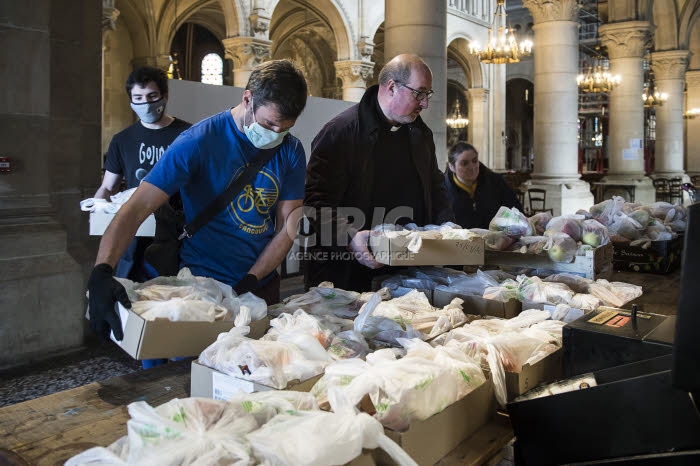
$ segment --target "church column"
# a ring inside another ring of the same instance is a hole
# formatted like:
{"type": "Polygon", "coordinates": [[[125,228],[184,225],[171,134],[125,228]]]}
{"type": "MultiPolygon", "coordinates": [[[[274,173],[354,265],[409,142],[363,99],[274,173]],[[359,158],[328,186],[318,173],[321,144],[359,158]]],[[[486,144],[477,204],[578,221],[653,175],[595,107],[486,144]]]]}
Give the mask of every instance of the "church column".
{"type": "Polygon", "coordinates": [[[224,39],[222,42],[225,48],[226,58],[232,59],[233,63],[233,86],[241,88],[245,88],[251,73],[256,66],[270,58],[270,53],[271,41],[264,39],[260,39],[253,37],[233,37],[224,39]]]}
{"type": "Polygon", "coordinates": [[[488,128],[485,126],[489,123],[488,112],[488,103],[489,91],[484,88],[467,88],[469,109],[468,113],[469,117],[469,132],[470,142],[477,150],[480,154],[480,157],[488,167],[491,161],[485,161],[488,157],[488,128]]]}
{"type": "Polygon", "coordinates": [[[420,56],[432,70],[434,95],[430,101],[429,108],[420,115],[433,132],[437,158],[439,167],[444,166],[447,159],[446,140],[446,130],[447,50],[446,37],[447,1],[401,0],[385,0],[385,43],[384,48],[386,61],[401,53],[414,53],[420,56]]]}
{"type": "Polygon", "coordinates": [[[348,60],[344,61],[334,61],[336,76],[342,80],[343,93],[342,97],[344,101],[359,102],[364,94],[368,80],[373,76],[374,63],[365,61],[353,60],[348,60]]]}
{"type": "Polygon", "coordinates": [[[656,80],[657,89],[668,94],[668,101],[662,106],[656,108],[655,175],[663,177],[672,177],[684,175],[683,144],[683,97],[685,72],[687,68],[689,59],[689,52],[684,50],[671,50],[673,51],[655,52],[651,54],[651,64],[656,80]]]}
{"type": "MultiPolygon", "coordinates": [[[[610,69],[612,73],[620,75],[621,81],[610,94],[609,135],[609,166],[608,175],[601,181],[611,185],[634,186],[635,201],[645,203],[654,203],[655,193],[651,180],[644,175],[644,152],[642,143],[644,136],[644,110],[641,96],[643,89],[643,59],[650,37],[650,24],[645,21],[630,21],[603,25],[599,30],[603,45],[607,48],[610,60],[610,69]]],[[[613,192],[608,188],[607,193],[613,192]]]]}
{"type": "MultiPolygon", "coordinates": [[[[700,175],[700,114],[693,118],[686,120],[686,139],[685,143],[686,157],[686,168],[689,175],[700,175]]],[[[686,105],[686,111],[692,109],[700,109],[700,70],[694,70],[692,71],[687,71],[685,76],[687,88],[686,105]]]]}
{"type": "Polygon", "coordinates": [[[555,215],[574,213],[577,209],[588,209],[594,202],[588,183],[581,181],[578,171],[578,91],[576,81],[578,69],[578,13],[576,0],[561,0],[553,4],[548,0],[523,0],[523,6],[529,10],[534,19],[534,87],[534,173],[527,186],[547,189],[546,206],[553,209],[555,215]]]}

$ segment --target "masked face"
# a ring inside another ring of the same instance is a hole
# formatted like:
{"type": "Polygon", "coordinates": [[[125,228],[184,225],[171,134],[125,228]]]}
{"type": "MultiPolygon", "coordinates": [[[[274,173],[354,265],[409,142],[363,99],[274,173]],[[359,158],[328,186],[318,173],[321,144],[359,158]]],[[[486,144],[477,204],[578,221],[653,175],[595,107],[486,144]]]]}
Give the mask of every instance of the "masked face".
{"type": "Polygon", "coordinates": [[[136,113],[140,120],[146,123],[156,123],[162,118],[166,105],[165,98],[161,97],[158,101],[150,102],[136,103],[132,102],[131,105],[132,110],[136,113]]]}
{"type": "MultiPolygon", "coordinates": [[[[283,141],[284,137],[288,134],[289,129],[278,132],[264,127],[257,122],[255,114],[253,110],[254,106],[251,98],[251,106],[252,120],[251,125],[245,126],[247,111],[244,115],[244,121],[243,126],[244,132],[250,141],[256,148],[263,149],[270,149],[280,145],[283,141]]],[[[265,108],[268,113],[276,113],[271,110],[269,106],[264,106],[258,109],[259,113],[265,108]]],[[[271,115],[272,121],[280,120],[278,118],[273,118],[277,115],[271,115]]]]}

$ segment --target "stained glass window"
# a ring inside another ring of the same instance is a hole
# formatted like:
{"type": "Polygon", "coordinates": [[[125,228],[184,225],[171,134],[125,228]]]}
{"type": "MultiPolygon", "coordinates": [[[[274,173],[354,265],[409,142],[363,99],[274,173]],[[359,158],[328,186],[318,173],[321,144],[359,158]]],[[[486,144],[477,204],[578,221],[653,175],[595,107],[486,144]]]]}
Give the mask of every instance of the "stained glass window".
{"type": "Polygon", "coordinates": [[[201,65],[201,82],[206,84],[223,85],[223,60],[217,53],[208,53],[203,59],[201,65]]]}

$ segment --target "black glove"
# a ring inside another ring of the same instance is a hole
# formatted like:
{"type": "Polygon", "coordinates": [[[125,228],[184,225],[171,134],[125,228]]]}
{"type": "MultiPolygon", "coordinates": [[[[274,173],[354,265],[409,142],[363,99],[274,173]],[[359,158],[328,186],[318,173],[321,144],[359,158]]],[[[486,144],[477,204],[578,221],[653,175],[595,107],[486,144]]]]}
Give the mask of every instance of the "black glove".
{"type": "Polygon", "coordinates": [[[113,278],[113,269],[110,265],[103,263],[95,266],[88,281],[90,324],[92,331],[104,340],[109,340],[110,328],[116,339],[120,341],[123,339],[123,331],[119,315],[115,310],[115,302],[119,301],[124,307],[130,309],[131,305],[124,286],[113,278]]]}
{"type": "Polygon", "coordinates": [[[255,290],[258,286],[258,280],[256,276],[252,274],[246,274],[233,288],[237,295],[239,295],[255,290]]]}

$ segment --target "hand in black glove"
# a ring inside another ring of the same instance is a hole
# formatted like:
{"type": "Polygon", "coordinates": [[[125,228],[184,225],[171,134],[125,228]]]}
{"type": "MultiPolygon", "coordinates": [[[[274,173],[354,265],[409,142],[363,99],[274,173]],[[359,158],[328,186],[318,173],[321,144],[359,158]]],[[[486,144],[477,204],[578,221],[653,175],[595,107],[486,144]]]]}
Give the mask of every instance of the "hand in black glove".
{"type": "Polygon", "coordinates": [[[233,288],[237,295],[239,295],[255,290],[258,286],[258,280],[256,276],[252,274],[246,274],[233,288]]]}
{"type": "Polygon", "coordinates": [[[121,341],[123,337],[123,331],[120,318],[115,309],[115,302],[119,301],[124,307],[130,309],[131,305],[124,286],[113,278],[113,269],[110,265],[103,263],[94,267],[88,282],[90,325],[93,332],[103,339],[109,340],[110,328],[116,339],[121,341]]]}

